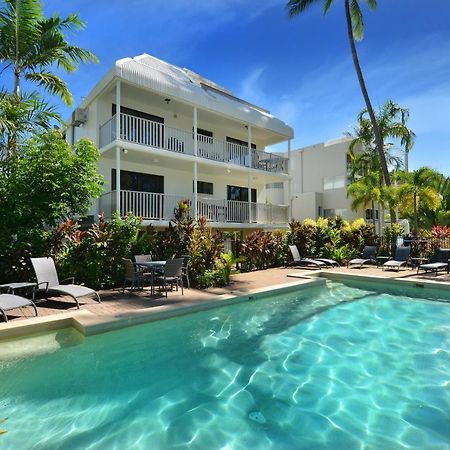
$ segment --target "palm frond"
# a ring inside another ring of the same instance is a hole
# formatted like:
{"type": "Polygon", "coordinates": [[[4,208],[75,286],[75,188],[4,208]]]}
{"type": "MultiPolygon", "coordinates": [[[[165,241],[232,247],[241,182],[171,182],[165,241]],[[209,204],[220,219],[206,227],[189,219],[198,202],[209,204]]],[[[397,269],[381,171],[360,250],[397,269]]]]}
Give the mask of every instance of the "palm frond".
{"type": "Polygon", "coordinates": [[[350,7],[350,11],[352,24],[353,34],[355,40],[362,40],[364,32],[364,22],[362,12],[360,8],[358,0],[351,0],[350,7]]]}
{"type": "Polygon", "coordinates": [[[302,13],[308,9],[312,4],[316,3],[320,0],[289,0],[289,1],[286,6],[288,10],[288,15],[291,19],[292,18],[302,13]]]}
{"type": "Polygon", "coordinates": [[[35,73],[29,73],[25,75],[25,78],[34,82],[39,86],[44,87],[50,94],[60,96],[67,105],[72,105],[73,99],[67,85],[61,78],[54,74],[49,72],[37,72],[35,73]]]}

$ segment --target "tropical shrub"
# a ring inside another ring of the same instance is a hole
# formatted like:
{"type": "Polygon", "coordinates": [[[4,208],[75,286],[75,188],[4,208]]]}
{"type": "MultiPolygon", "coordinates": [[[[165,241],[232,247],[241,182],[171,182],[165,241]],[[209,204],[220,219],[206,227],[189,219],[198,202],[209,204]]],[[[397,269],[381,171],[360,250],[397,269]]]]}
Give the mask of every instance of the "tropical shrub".
{"type": "Polygon", "coordinates": [[[242,259],[242,269],[246,271],[264,269],[270,267],[280,266],[286,262],[288,241],[287,238],[287,233],[280,231],[271,232],[255,231],[246,236],[241,243],[240,252],[242,259]]]}

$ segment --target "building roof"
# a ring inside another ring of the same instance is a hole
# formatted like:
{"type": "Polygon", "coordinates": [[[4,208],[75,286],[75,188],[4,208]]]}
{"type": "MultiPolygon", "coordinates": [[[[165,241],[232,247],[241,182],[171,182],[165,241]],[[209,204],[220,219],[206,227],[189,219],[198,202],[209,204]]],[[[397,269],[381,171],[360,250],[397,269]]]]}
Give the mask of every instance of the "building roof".
{"type": "Polygon", "coordinates": [[[143,54],[132,58],[119,59],[112,68],[93,90],[84,103],[86,105],[108,84],[115,78],[119,78],[141,87],[198,107],[254,126],[270,130],[287,138],[293,138],[293,129],[264,109],[243,100],[235,96],[228,90],[209,80],[189,70],[173,65],[147,54],[143,54]]]}

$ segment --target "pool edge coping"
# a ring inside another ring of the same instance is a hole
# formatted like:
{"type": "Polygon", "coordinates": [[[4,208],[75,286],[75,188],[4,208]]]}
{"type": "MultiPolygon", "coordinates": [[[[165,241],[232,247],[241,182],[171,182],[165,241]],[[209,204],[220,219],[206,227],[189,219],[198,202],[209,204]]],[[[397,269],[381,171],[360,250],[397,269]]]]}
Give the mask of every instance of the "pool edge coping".
{"type": "Polygon", "coordinates": [[[191,301],[182,306],[170,305],[163,305],[151,310],[145,309],[140,309],[124,313],[99,316],[88,310],[79,310],[41,317],[35,317],[21,321],[4,323],[0,330],[0,342],[29,337],[35,335],[67,328],[74,328],[85,337],[142,324],[203,311],[242,302],[255,300],[266,297],[272,294],[283,293],[318,286],[326,282],[323,278],[304,276],[299,277],[299,282],[292,282],[256,289],[248,292],[238,291],[234,294],[223,294],[213,299],[196,302],[191,301]]]}

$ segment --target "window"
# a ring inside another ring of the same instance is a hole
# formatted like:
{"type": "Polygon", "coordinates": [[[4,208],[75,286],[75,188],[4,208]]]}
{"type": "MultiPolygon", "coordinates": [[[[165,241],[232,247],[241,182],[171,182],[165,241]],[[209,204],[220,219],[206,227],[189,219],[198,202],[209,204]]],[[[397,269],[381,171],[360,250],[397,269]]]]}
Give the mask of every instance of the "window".
{"type": "Polygon", "coordinates": [[[334,218],[338,216],[344,218],[346,217],[347,213],[347,209],[323,209],[323,217],[328,218],[334,218]]]}
{"type": "Polygon", "coordinates": [[[320,206],[318,206],[318,217],[322,217],[322,207],[320,206]]]}
{"type": "Polygon", "coordinates": [[[334,176],[332,177],[324,177],[323,180],[323,190],[329,190],[333,189],[344,188],[345,186],[345,176],[334,176]]]}
{"type": "MultiPolygon", "coordinates": [[[[246,141],[242,141],[242,140],[227,136],[226,138],[226,142],[233,144],[240,145],[246,147],[248,147],[248,142],[246,141]]],[[[256,144],[252,143],[251,146],[251,148],[256,149],[256,144]]]]}
{"type": "Polygon", "coordinates": [[[282,182],[273,182],[275,183],[266,184],[266,189],[283,189],[284,187],[284,183],[282,182]]]}
{"type": "MultiPolygon", "coordinates": [[[[374,210],[372,209],[366,209],[366,213],[365,211],[366,216],[366,220],[373,220],[374,216],[373,214],[374,210]]],[[[378,220],[379,218],[379,211],[377,210],[375,210],[375,220],[378,220]]]]}
{"type": "MultiPolygon", "coordinates": [[[[157,116],[144,112],[121,106],[121,113],[127,114],[136,117],[141,118],[155,122],[159,123],[164,124],[164,118],[157,116]]],[[[112,115],[115,115],[116,113],[117,108],[116,104],[112,104],[112,115]]]]}
{"type": "MultiPolygon", "coordinates": [[[[127,171],[120,171],[121,184],[120,190],[125,190],[158,193],[164,193],[164,177],[157,175],[127,171]]],[[[112,190],[116,190],[116,170],[112,168],[111,174],[112,178],[111,179],[112,190]]]]}
{"type": "MultiPolygon", "coordinates": [[[[213,183],[201,181],[197,181],[197,193],[202,194],[213,195],[213,183]]],[[[193,182],[193,192],[194,190],[194,180],[193,182]]]]}
{"type": "MultiPolygon", "coordinates": [[[[227,185],[227,200],[241,201],[245,201],[244,202],[248,201],[248,188],[246,187],[235,186],[227,185]]],[[[252,202],[256,203],[256,193],[257,195],[256,189],[251,189],[251,202],[252,202]]]]}

